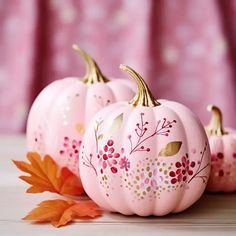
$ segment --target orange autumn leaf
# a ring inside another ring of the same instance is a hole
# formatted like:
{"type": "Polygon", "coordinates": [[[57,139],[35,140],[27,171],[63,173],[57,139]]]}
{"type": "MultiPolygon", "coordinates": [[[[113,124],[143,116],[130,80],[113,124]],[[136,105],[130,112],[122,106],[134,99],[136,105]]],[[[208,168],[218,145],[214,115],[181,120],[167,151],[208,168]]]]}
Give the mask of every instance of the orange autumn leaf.
{"type": "Polygon", "coordinates": [[[80,200],[82,201],[64,200],[57,199],[55,200],[50,200],[44,201],[39,204],[37,208],[33,209],[27,216],[22,219],[25,220],[30,220],[38,222],[49,222],[55,227],[59,227],[67,224],[76,219],[90,218],[94,218],[100,216],[102,212],[101,211],[99,207],[91,200],[80,200]]]}
{"type": "Polygon", "coordinates": [[[22,161],[13,161],[17,168],[24,172],[30,174],[30,176],[20,176],[19,178],[33,186],[27,189],[27,193],[39,193],[47,191],[64,195],[81,195],[84,191],[82,184],[79,178],[74,174],[66,167],[63,167],[61,170],[59,167],[51,157],[47,155],[43,158],[37,153],[30,152],[26,155],[30,163],[22,161]]]}

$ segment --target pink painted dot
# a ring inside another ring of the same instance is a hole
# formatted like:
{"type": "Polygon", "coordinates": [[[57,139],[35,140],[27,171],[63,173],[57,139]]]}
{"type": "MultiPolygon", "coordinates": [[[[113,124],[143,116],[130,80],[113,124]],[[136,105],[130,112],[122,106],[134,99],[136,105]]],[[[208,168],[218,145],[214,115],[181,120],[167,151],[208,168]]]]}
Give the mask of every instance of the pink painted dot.
{"type": "Polygon", "coordinates": [[[108,146],[112,146],[114,144],[113,140],[108,140],[107,144],[108,146]]]}
{"type": "Polygon", "coordinates": [[[120,154],[118,153],[114,153],[113,157],[114,155],[114,158],[119,158],[120,156],[120,154]]]}
{"type": "Polygon", "coordinates": [[[104,151],[107,152],[108,150],[108,146],[106,144],[104,147],[104,151]]]}
{"type": "Polygon", "coordinates": [[[117,168],[115,167],[111,167],[112,174],[113,173],[117,173],[117,168]]]}

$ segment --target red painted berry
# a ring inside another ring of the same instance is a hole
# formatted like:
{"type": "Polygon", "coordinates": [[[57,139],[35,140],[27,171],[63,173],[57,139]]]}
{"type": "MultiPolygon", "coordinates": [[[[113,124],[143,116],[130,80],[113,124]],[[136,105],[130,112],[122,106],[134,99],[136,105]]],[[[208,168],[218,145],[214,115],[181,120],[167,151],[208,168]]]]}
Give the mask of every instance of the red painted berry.
{"type": "Polygon", "coordinates": [[[188,172],[189,175],[192,175],[193,173],[192,169],[191,171],[190,169],[188,172]]]}
{"type": "Polygon", "coordinates": [[[181,173],[181,169],[177,169],[176,172],[177,175],[181,173]]]}
{"type": "Polygon", "coordinates": [[[145,149],[147,150],[148,153],[150,150],[150,148],[145,149]]]}
{"type": "Polygon", "coordinates": [[[176,162],[176,164],[175,164],[177,168],[180,168],[182,166],[180,162],[176,162]]]}
{"type": "Polygon", "coordinates": [[[114,155],[114,158],[119,158],[120,156],[120,154],[118,153],[114,153],[113,157],[114,155]]]}
{"type": "Polygon", "coordinates": [[[172,177],[176,177],[174,176],[176,175],[174,171],[172,171],[168,174],[172,177]]]}
{"type": "Polygon", "coordinates": [[[181,183],[182,178],[182,174],[179,174],[177,178],[179,183],[180,181],[181,183]]]}
{"type": "Polygon", "coordinates": [[[217,152],[217,156],[219,159],[223,159],[224,157],[223,153],[219,152],[218,154],[217,152]]]}
{"type": "Polygon", "coordinates": [[[174,178],[172,180],[171,178],[171,183],[174,184],[178,181],[176,180],[178,179],[174,178]]]}
{"type": "Polygon", "coordinates": [[[233,158],[235,158],[236,160],[236,153],[233,153],[233,158]]]}
{"type": "Polygon", "coordinates": [[[190,165],[192,168],[195,167],[195,162],[193,160],[190,165]]]}
{"type": "Polygon", "coordinates": [[[112,146],[114,144],[113,140],[108,140],[107,144],[108,146],[112,146]]]}
{"type": "Polygon", "coordinates": [[[224,176],[224,171],[222,170],[219,171],[219,175],[220,177],[224,176]]]}
{"type": "Polygon", "coordinates": [[[111,167],[112,174],[113,173],[117,173],[117,168],[115,167],[111,167]]]}
{"type": "Polygon", "coordinates": [[[108,146],[106,144],[104,147],[104,151],[107,152],[108,150],[108,146]]]}
{"type": "Polygon", "coordinates": [[[184,182],[187,178],[185,175],[183,178],[183,180],[184,182]]]}

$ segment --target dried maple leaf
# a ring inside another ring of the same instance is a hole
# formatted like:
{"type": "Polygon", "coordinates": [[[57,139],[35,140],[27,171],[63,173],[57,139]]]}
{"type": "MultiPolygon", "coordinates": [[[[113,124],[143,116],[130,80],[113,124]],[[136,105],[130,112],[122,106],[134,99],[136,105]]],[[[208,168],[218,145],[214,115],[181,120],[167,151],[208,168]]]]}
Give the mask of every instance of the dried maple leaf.
{"type": "Polygon", "coordinates": [[[28,152],[27,157],[30,163],[22,161],[13,161],[17,168],[24,172],[29,173],[31,176],[20,176],[19,178],[28,183],[32,185],[31,187],[27,189],[27,193],[39,193],[47,191],[64,195],[81,195],[84,191],[80,179],[74,174],[66,167],[60,169],[53,159],[47,155],[42,159],[38,153],[28,152]]]}
{"type": "Polygon", "coordinates": [[[50,200],[44,201],[39,204],[37,208],[33,209],[27,216],[22,219],[25,220],[30,220],[38,222],[49,222],[55,227],[59,227],[67,224],[76,219],[85,218],[94,218],[100,216],[102,212],[100,208],[91,200],[84,200],[80,201],[66,200],[57,199],[55,200],[50,200]]]}

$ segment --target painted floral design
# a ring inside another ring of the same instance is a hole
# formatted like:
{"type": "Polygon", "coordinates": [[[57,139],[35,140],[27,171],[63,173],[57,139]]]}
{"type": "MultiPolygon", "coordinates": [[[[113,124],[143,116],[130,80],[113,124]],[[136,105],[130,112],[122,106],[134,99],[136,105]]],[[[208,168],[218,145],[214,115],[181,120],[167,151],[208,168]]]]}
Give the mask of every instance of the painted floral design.
{"type": "Polygon", "coordinates": [[[149,152],[150,150],[150,148],[149,147],[145,147],[145,141],[155,136],[155,135],[159,135],[168,136],[173,125],[173,123],[176,123],[176,120],[170,121],[169,121],[165,118],[162,119],[164,120],[159,120],[157,123],[155,128],[154,131],[152,131],[150,135],[145,135],[149,128],[148,127],[149,122],[144,120],[144,113],[140,113],[140,122],[136,124],[135,132],[137,137],[137,142],[132,141],[132,135],[128,135],[128,139],[130,143],[130,155],[135,152],[140,151],[144,151],[149,152]]]}
{"type": "Polygon", "coordinates": [[[108,140],[106,144],[107,145],[104,145],[103,149],[99,150],[99,154],[98,152],[97,157],[99,160],[100,172],[103,173],[103,171],[107,168],[109,168],[110,169],[112,173],[117,173],[118,169],[117,170],[118,160],[117,160],[120,156],[120,154],[116,152],[113,146],[114,142],[113,140],[108,140]]]}
{"type": "MultiPolygon", "coordinates": [[[[191,181],[195,179],[201,179],[204,184],[207,180],[207,176],[201,173],[209,166],[209,163],[205,164],[203,162],[207,148],[207,141],[204,147],[199,153],[199,157],[195,156],[193,160],[190,161],[189,154],[187,153],[181,156],[177,156],[182,146],[182,141],[176,140],[168,142],[162,147],[155,158],[146,157],[136,162],[131,162],[132,154],[138,151],[144,151],[149,152],[150,148],[145,145],[145,141],[157,135],[169,136],[172,127],[176,120],[169,121],[165,118],[158,121],[153,132],[148,132],[149,126],[149,122],[144,119],[144,113],[140,113],[140,122],[136,124],[135,132],[137,137],[128,136],[130,143],[130,150],[126,150],[123,148],[116,150],[115,141],[111,138],[106,141],[104,135],[101,134],[100,127],[103,122],[102,120],[96,122],[94,129],[96,152],[86,155],[82,150],[82,156],[83,164],[88,167],[93,169],[94,173],[98,176],[99,182],[106,192],[106,196],[110,196],[112,188],[112,181],[116,178],[120,178],[121,182],[120,187],[126,188],[130,191],[135,199],[140,200],[146,197],[151,198],[160,198],[161,193],[173,191],[183,187],[187,188],[191,181]],[[174,161],[167,160],[166,158],[170,158],[175,155],[174,161]],[[94,158],[96,158],[98,165],[93,164],[94,158]],[[101,147],[101,141],[103,144],[101,147]]],[[[110,136],[121,127],[123,120],[123,113],[120,113],[114,120],[109,130],[110,132],[110,136]]],[[[197,150],[192,146],[193,155],[198,155],[197,150]]]]}
{"type": "Polygon", "coordinates": [[[188,174],[189,176],[193,175],[193,170],[190,168],[194,168],[196,163],[193,161],[190,163],[188,154],[187,154],[180,159],[182,160],[175,163],[175,167],[177,168],[174,172],[172,169],[169,173],[169,174],[171,178],[171,182],[172,184],[176,184],[177,182],[186,181],[187,177],[188,174]]]}
{"type": "Polygon", "coordinates": [[[221,152],[217,152],[219,153],[213,154],[211,156],[211,161],[212,175],[214,175],[214,179],[217,181],[219,181],[219,179],[223,180],[225,178],[229,179],[226,181],[231,181],[229,180],[235,181],[234,177],[236,168],[235,169],[236,163],[236,153],[232,153],[232,161],[230,162],[225,162],[225,157],[223,153],[221,152]]]}
{"type": "Polygon", "coordinates": [[[128,171],[130,167],[130,163],[128,159],[128,157],[127,159],[124,155],[124,157],[120,159],[119,166],[120,164],[120,169],[125,169],[123,170],[128,171]]]}
{"type": "Polygon", "coordinates": [[[81,140],[72,139],[66,136],[67,137],[64,137],[63,143],[63,147],[59,152],[61,156],[66,157],[64,156],[71,158],[78,159],[79,157],[79,151],[81,144],[81,140]]]}

